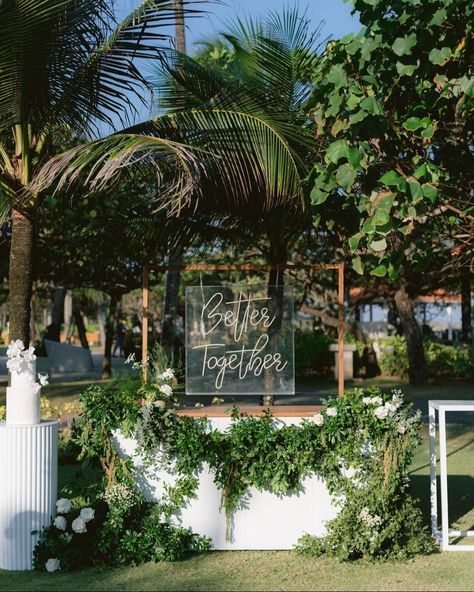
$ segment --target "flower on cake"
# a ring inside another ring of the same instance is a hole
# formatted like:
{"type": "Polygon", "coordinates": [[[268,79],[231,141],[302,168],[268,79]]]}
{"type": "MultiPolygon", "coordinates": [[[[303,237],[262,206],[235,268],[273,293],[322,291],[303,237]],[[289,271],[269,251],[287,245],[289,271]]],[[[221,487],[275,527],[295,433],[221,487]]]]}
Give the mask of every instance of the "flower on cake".
{"type": "Polygon", "coordinates": [[[68,513],[71,509],[72,505],[70,500],[66,498],[60,498],[56,503],[57,512],[60,514],[64,514],[68,513]]]}
{"type": "Polygon", "coordinates": [[[18,357],[24,350],[25,348],[23,341],[22,341],[18,339],[15,341],[11,341],[7,349],[7,357],[10,358],[18,357]]]}
{"type": "Polygon", "coordinates": [[[60,515],[56,517],[54,521],[54,526],[59,530],[63,531],[66,529],[67,523],[66,519],[64,516],[60,515]]]}
{"type": "Polygon", "coordinates": [[[48,572],[53,572],[57,571],[61,569],[59,559],[55,558],[51,558],[46,561],[45,566],[45,567],[48,572]]]}
{"type": "Polygon", "coordinates": [[[38,373],[38,379],[40,383],[41,386],[47,386],[49,383],[49,377],[48,373],[44,374],[38,373]]]}

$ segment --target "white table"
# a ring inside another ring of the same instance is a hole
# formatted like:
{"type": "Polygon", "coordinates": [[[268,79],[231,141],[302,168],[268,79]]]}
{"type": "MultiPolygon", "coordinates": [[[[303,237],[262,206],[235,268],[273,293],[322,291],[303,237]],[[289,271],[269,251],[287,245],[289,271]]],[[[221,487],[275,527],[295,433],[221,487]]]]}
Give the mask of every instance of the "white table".
{"type": "Polygon", "coordinates": [[[429,400],[429,407],[430,466],[431,506],[431,527],[433,536],[439,541],[443,551],[474,551],[474,545],[454,545],[449,543],[449,536],[464,537],[474,536],[474,530],[464,531],[449,529],[447,469],[446,430],[446,412],[474,412],[474,401],[436,400],[429,400]],[[437,491],[436,474],[436,412],[438,412],[439,430],[440,468],[441,510],[441,531],[438,526],[437,491]]]}

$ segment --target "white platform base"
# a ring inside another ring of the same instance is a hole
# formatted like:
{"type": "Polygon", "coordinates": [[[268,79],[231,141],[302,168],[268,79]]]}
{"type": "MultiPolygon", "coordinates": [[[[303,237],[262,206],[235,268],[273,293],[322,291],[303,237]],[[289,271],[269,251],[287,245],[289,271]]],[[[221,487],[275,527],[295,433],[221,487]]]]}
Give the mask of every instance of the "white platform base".
{"type": "Polygon", "coordinates": [[[44,526],[48,526],[55,515],[57,491],[57,457],[58,425],[57,421],[44,421],[39,424],[28,426],[11,426],[0,422],[0,569],[9,570],[31,570],[33,566],[32,561],[33,551],[39,536],[32,531],[40,531],[44,526]]]}
{"type": "MultiPolygon", "coordinates": [[[[199,484],[196,500],[190,501],[178,519],[178,523],[196,533],[211,537],[215,550],[280,550],[293,549],[301,535],[308,533],[317,536],[323,536],[325,532],[325,522],[335,517],[339,510],[330,495],[324,480],[316,475],[304,479],[301,491],[288,495],[277,495],[266,491],[260,492],[251,486],[249,496],[241,507],[233,515],[232,541],[226,541],[226,521],[224,511],[219,511],[221,493],[214,484],[213,475],[206,466],[203,470],[199,475],[199,484]]],[[[158,465],[151,469],[152,477],[148,476],[140,468],[140,461],[136,458],[134,463],[136,467],[136,477],[141,490],[151,499],[159,500],[163,493],[164,483],[174,484],[175,476],[158,465]]],[[[115,448],[125,457],[133,457],[136,449],[136,442],[118,432],[115,435],[115,448]]],[[[223,430],[230,424],[230,418],[219,418],[210,419],[212,427],[223,430]]],[[[300,419],[279,417],[284,424],[299,423],[300,419]]]]}

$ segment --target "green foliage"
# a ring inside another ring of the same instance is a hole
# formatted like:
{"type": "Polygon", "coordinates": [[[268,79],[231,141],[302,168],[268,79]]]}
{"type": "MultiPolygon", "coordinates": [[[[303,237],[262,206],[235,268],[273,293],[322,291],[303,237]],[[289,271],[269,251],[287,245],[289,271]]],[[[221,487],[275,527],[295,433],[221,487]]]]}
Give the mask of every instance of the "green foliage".
{"type": "Polygon", "coordinates": [[[295,376],[300,377],[313,374],[324,375],[329,371],[334,362],[334,354],[329,351],[329,347],[333,340],[322,332],[316,331],[305,331],[297,330],[295,333],[295,376]]]}
{"type": "Polygon", "coordinates": [[[313,94],[308,104],[317,124],[319,137],[326,145],[321,159],[315,163],[309,188],[318,219],[330,230],[335,222],[346,224],[350,249],[354,253],[353,266],[358,274],[364,273],[362,256],[376,277],[397,277],[409,257],[415,264],[430,253],[429,247],[405,250],[418,237],[417,228],[426,224],[426,213],[444,203],[457,224],[469,224],[472,202],[465,187],[472,187],[472,169],[474,165],[470,136],[472,124],[474,68],[472,58],[474,8],[470,0],[427,0],[423,2],[353,0],[354,11],[359,11],[363,30],[335,42],[329,42],[313,76],[313,94]]]}
{"type": "MultiPolygon", "coordinates": [[[[450,377],[455,378],[469,378],[474,376],[474,348],[465,346],[454,346],[442,344],[431,340],[424,340],[424,348],[429,376],[436,378],[450,377]]],[[[409,368],[406,341],[402,336],[393,336],[388,338],[384,338],[380,341],[384,346],[380,361],[381,368],[384,374],[391,376],[407,377],[409,368]]]]}
{"type": "MultiPolygon", "coordinates": [[[[376,390],[369,391],[355,390],[338,399],[330,399],[314,420],[305,420],[299,425],[282,425],[269,412],[260,417],[249,417],[233,408],[231,426],[226,431],[209,430],[206,418],[194,419],[152,406],[139,421],[137,435],[143,454],[152,462],[158,452],[167,460],[180,483],[196,475],[205,461],[213,472],[216,485],[222,492],[222,503],[228,519],[227,537],[231,536],[233,511],[244,503],[250,486],[276,493],[298,491],[305,476],[317,473],[325,478],[332,494],[338,497],[342,506],[341,514],[328,524],[328,535],[319,542],[305,536],[300,552],[313,552],[316,545],[319,550],[346,560],[361,557],[386,558],[404,558],[434,549],[419,510],[407,490],[408,469],[415,449],[419,442],[420,416],[411,414],[408,405],[403,405],[399,391],[387,396],[376,390]]],[[[187,495],[193,496],[192,481],[187,481],[187,495]]]]}

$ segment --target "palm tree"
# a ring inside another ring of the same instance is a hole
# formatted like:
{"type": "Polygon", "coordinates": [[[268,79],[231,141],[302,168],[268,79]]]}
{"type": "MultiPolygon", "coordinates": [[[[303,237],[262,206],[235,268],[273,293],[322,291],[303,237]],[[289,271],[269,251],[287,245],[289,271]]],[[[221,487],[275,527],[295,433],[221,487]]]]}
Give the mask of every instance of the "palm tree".
{"type": "MultiPolygon", "coordinates": [[[[10,338],[29,342],[29,323],[36,213],[42,202],[42,189],[51,182],[51,177],[43,177],[44,164],[55,162],[55,154],[82,142],[78,170],[93,162],[94,172],[106,182],[113,173],[107,165],[112,159],[119,167],[133,160],[137,152],[135,139],[129,135],[115,135],[112,140],[96,140],[102,125],[116,126],[130,123],[137,110],[135,103],[145,95],[146,82],[133,62],[138,58],[161,58],[169,45],[169,36],[163,33],[163,26],[171,22],[176,8],[173,0],[143,0],[133,12],[121,22],[117,22],[112,3],[105,0],[2,0],[0,7],[0,224],[11,217],[11,237],[9,278],[10,300],[10,338]]],[[[158,167],[158,181],[167,170],[180,171],[180,178],[172,187],[184,187],[183,177],[190,174],[194,162],[188,149],[164,139],[141,137],[138,144],[153,153],[153,164],[158,167]]]]}

